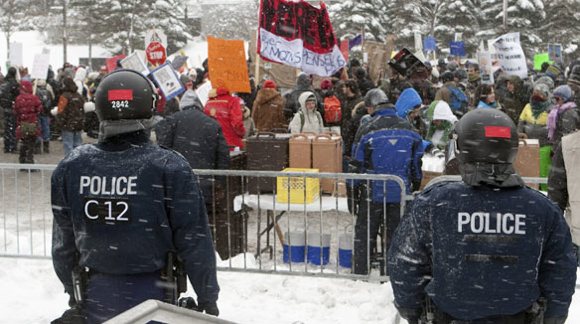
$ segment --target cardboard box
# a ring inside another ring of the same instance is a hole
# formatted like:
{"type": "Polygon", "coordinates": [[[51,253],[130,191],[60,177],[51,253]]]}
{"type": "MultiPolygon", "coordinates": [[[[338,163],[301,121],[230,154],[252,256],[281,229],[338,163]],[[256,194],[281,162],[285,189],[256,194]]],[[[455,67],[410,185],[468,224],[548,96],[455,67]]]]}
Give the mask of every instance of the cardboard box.
{"type": "MultiPolygon", "coordinates": [[[[342,139],[340,135],[332,134],[319,134],[312,141],[312,167],[320,170],[320,172],[342,173],[342,139]]],[[[322,192],[325,193],[334,193],[336,189],[336,179],[330,179],[320,179],[322,192]]]]}
{"type": "Polygon", "coordinates": [[[312,140],[315,134],[301,133],[301,134],[293,134],[289,141],[289,168],[312,168],[312,140]]]}
{"type": "MultiPolygon", "coordinates": [[[[540,177],[540,150],[539,141],[536,139],[520,139],[518,151],[514,164],[514,167],[517,173],[522,177],[540,177]]],[[[531,187],[537,189],[540,187],[536,184],[527,184],[531,187]]]]}

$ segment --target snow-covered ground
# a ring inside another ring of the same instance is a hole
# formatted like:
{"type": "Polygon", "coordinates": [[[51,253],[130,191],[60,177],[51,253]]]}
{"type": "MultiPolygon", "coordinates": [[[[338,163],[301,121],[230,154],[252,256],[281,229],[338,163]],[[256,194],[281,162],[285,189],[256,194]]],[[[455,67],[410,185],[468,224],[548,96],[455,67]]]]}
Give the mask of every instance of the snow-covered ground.
{"type": "MultiPolygon", "coordinates": [[[[330,279],[231,272],[218,272],[218,278],[221,288],[220,298],[218,303],[221,318],[240,323],[268,323],[309,324],[326,323],[333,324],[380,323],[385,324],[395,323],[396,310],[393,305],[393,297],[390,284],[369,283],[342,279],[330,279]]],[[[34,260],[7,258],[0,258],[0,311],[2,323],[47,323],[61,314],[66,307],[67,298],[52,268],[52,263],[48,260],[34,260]]],[[[570,311],[567,323],[580,323],[580,295],[578,287],[570,311]]]]}

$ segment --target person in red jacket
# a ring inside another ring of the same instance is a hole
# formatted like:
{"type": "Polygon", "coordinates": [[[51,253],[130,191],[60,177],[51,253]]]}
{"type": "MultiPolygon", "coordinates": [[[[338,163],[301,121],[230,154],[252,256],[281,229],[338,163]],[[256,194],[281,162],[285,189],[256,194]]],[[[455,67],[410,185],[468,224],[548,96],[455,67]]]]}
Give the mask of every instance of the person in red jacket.
{"type": "Polygon", "coordinates": [[[230,95],[229,90],[224,87],[217,87],[217,96],[209,99],[205,106],[204,111],[205,114],[216,119],[220,125],[227,143],[231,152],[236,147],[243,148],[243,139],[245,132],[243,121],[242,109],[239,98],[230,95]]]}
{"type": "Polygon", "coordinates": [[[16,122],[17,126],[16,131],[16,138],[23,141],[20,150],[19,162],[23,164],[25,163],[30,164],[34,164],[33,155],[34,145],[37,137],[40,135],[40,130],[38,126],[38,116],[43,108],[42,104],[38,97],[33,94],[33,89],[31,81],[22,80],[20,87],[20,94],[16,97],[14,107],[16,118],[16,122]]]}

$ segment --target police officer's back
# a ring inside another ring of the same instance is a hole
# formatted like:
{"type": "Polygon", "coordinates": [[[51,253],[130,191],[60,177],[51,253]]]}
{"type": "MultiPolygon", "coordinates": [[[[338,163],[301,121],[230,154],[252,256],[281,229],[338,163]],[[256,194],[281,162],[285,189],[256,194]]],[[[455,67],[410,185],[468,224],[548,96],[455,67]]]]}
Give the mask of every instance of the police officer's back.
{"type": "Polygon", "coordinates": [[[181,260],[198,297],[199,308],[214,315],[218,314],[216,303],[219,291],[216,276],[216,261],[205,209],[198,183],[187,161],[177,153],[151,144],[147,135],[155,105],[154,89],[150,82],[140,74],[129,70],[120,70],[107,75],[98,87],[96,95],[96,111],[101,123],[98,144],[79,146],[59,164],[52,177],[52,200],[54,219],[52,256],[55,270],[67,293],[72,296],[74,288],[71,273],[75,268],[87,269],[79,274],[88,280],[81,292],[84,301],[74,308],[91,322],[101,322],[148,299],[172,301],[172,286],[162,282],[161,275],[168,262],[168,253],[173,250],[181,260]]]}
{"type": "Polygon", "coordinates": [[[449,323],[453,320],[466,321],[461,323],[529,323],[542,313],[538,307],[545,298],[545,321],[540,323],[563,323],[567,315],[576,280],[576,270],[569,229],[558,207],[539,192],[524,186],[522,179],[515,172],[512,165],[517,152],[518,140],[515,125],[507,115],[497,110],[477,109],[465,115],[456,126],[458,154],[463,182],[437,183],[423,191],[408,208],[396,233],[388,258],[388,268],[395,297],[395,303],[402,316],[416,323],[424,308],[427,295],[432,303],[437,324],[449,323]]]}

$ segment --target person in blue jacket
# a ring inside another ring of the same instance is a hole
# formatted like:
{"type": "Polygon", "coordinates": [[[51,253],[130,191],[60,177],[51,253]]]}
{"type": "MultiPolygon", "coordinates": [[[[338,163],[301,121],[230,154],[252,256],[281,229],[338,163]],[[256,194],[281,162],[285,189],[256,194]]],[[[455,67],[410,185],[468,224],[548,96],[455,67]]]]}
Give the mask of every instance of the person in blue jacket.
{"type": "Polygon", "coordinates": [[[525,186],[523,180],[514,172],[513,164],[518,148],[518,137],[515,124],[506,114],[495,109],[476,109],[466,114],[456,125],[457,147],[462,181],[444,181],[433,184],[420,193],[409,206],[397,230],[388,255],[388,269],[398,312],[411,323],[417,323],[421,317],[434,318],[434,323],[512,323],[525,324],[532,323],[561,324],[565,322],[576,282],[576,266],[570,232],[560,209],[541,193],[525,186]]]}
{"type": "Polygon", "coordinates": [[[383,251],[385,255],[391,239],[400,219],[400,202],[404,196],[419,188],[422,176],[421,169],[421,158],[424,152],[422,138],[413,128],[408,121],[397,116],[395,106],[390,103],[382,90],[378,89],[372,89],[366,94],[364,102],[373,112],[369,121],[360,127],[357,132],[352,150],[351,173],[386,174],[399,176],[404,182],[404,188],[394,181],[372,181],[368,184],[358,182],[350,183],[355,194],[358,198],[357,218],[355,228],[353,273],[365,275],[369,273],[371,248],[376,246],[376,239],[382,224],[386,228],[382,236],[384,242],[383,251]]]}
{"type": "Polygon", "coordinates": [[[52,254],[54,269],[70,298],[70,309],[54,323],[74,323],[73,319],[82,319],[89,323],[101,323],[150,298],[175,303],[175,298],[172,278],[163,279],[169,252],[174,252],[182,263],[197,296],[198,310],[217,316],[219,312],[216,302],[218,298],[219,288],[216,276],[216,259],[203,198],[198,183],[187,160],[178,153],[150,143],[148,132],[152,125],[155,96],[154,85],[139,73],[128,70],[118,70],[106,76],[99,85],[95,97],[96,112],[100,121],[99,143],[79,146],[61,161],[52,175],[51,186],[52,209],[54,216],[52,254]],[[73,282],[73,272],[84,284],[73,282]]]}
{"type": "Polygon", "coordinates": [[[428,127],[421,115],[421,109],[423,100],[417,91],[413,88],[410,87],[403,90],[401,94],[397,100],[395,106],[397,114],[400,118],[407,119],[411,124],[419,133],[422,137],[426,136],[428,127]]]}

